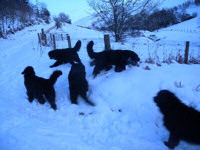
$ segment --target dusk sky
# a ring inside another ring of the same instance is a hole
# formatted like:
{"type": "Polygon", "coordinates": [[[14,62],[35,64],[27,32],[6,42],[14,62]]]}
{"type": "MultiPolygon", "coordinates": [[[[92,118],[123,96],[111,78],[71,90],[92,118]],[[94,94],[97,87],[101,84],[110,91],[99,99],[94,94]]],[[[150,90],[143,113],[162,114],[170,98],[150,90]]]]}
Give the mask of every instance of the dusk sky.
{"type": "MultiPolygon", "coordinates": [[[[63,12],[69,15],[72,21],[72,23],[80,19],[89,15],[90,15],[89,12],[91,9],[88,5],[86,0],[39,0],[37,1],[46,3],[47,7],[51,14],[51,15],[60,14],[58,13],[63,12]]],[[[32,0],[33,4],[36,0],[32,0]]]]}
{"type": "MultiPolygon", "coordinates": [[[[73,23],[78,20],[82,18],[90,15],[92,11],[92,10],[88,5],[87,0],[38,0],[40,2],[44,2],[47,6],[47,7],[53,17],[53,15],[57,15],[61,12],[63,12],[69,15],[73,23]]],[[[186,0],[155,0],[155,2],[161,2],[159,7],[161,8],[165,7],[170,8],[174,6],[176,6],[182,3],[188,1],[186,0]]],[[[32,1],[34,4],[37,0],[29,0],[32,1]]]]}

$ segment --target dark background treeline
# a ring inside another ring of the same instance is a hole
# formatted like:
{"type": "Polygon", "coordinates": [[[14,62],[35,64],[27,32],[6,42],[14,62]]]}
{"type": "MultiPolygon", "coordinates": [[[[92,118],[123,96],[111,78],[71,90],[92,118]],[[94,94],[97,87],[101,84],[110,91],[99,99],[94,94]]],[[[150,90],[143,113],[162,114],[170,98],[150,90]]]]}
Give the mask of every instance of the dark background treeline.
{"type": "Polygon", "coordinates": [[[167,27],[171,25],[177,24],[188,20],[193,18],[197,16],[197,14],[195,13],[191,14],[187,13],[186,9],[191,5],[194,3],[189,1],[185,3],[176,7],[169,9],[156,10],[151,14],[143,13],[134,15],[131,19],[130,17],[130,22],[134,23],[134,27],[133,25],[131,29],[134,30],[144,30],[153,31],[158,29],[167,27]]]}
{"type": "Polygon", "coordinates": [[[6,36],[7,34],[14,33],[17,31],[22,30],[24,27],[32,25],[39,22],[43,22],[49,23],[50,19],[50,13],[44,3],[38,3],[35,5],[29,2],[31,1],[27,0],[0,0],[0,37],[6,36]]]}

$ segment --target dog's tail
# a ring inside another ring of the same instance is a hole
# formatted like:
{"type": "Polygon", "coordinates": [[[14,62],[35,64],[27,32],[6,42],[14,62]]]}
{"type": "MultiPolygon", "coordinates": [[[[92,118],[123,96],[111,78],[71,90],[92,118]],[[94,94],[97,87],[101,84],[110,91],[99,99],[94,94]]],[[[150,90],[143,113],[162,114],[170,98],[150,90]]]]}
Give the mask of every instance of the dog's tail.
{"type": "Polygon", "coordinates": [[[96,54],[97,55],[93,50],[93,47],[94,43],[95,42],[91,41],[87,44],[87,50],[88,54],[91,59],[96,58],[96,54]]]}
{"type": "Polygon", "coordinates": [[[54,71],[50,77],[50,80],[49,78],[51,85],[54,85],[57,79],[61,74],[62,76],[62,72],[60,71],[54,71]]]}
{"type": "Polygon", "coordinates": [[[80,49],[81,45],[81,41],[79,39],[73,48],[77,53],[80,49]]]}

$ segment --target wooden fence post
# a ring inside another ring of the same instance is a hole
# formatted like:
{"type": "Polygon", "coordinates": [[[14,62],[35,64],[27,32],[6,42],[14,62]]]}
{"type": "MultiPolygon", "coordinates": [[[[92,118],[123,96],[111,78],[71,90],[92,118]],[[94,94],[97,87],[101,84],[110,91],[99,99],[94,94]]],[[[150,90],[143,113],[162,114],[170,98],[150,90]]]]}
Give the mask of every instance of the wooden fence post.
{"type": "Polygon", "coordinates": [[[188,64],[188,60],[189,50],[189,41],[186,42],[185,54],[184,63],[187,64],[188,64]]]}
{"type": "Polygon", "coordinates": [[[110,50],[111,49],[110,45],[110,41],[109,34],[105,34],[107,35],[104,35],[104,40],[105,46],[105,50],[110,50]]]}
{"type": "Polygon", "coordinates": [[[53,33],[53,48],[56,49],[56,45],[55,36],[53,33]]]}
{"type": "Polygon", "coordinates": [[[47,43],[47,36],[48,35],[44,34],[44,44],[46,47],[47,43]]]}
{"type": "Polygon", "coordinates": [[[52,42],[52,34],[50,32],[50,39],[52,42]]]}
{"type": "Polygon", "coordinates": [[[42,27],[41,32],[41,40],[44,40],[44,29],[42,27]]]}
{"type": "Polygon", "coordinates": [[[69,35],[67,34],[68,47],[71,48],[71,40],[69,35]]]}
{"type": "Polygon", "coordinates": [[[63,35],[61,33],[61,39],[63,42],[63,35]]]}
{"type": "Polygon", "coordinates": [[[38,38],[39,44],[41,44],[41,40],[39,32],[38,34],[38,38]]]}

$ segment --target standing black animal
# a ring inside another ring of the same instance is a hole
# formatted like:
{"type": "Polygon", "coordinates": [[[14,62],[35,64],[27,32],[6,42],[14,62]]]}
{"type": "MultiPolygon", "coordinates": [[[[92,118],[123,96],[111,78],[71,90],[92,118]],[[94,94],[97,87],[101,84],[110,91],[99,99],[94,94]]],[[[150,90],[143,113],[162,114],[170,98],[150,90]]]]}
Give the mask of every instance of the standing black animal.
{"type": "Polygon", "coordinates": [[[159,108],[161,112],[164,116],[164,124],[170,133],[170,135],[168,141],[163,143],[168,147],[172,149],[176,147],[179,143],[181,139],[182,140],[192,143],[196,144],[200,144],[200,112],[199,112],[193,108],[186,105],[181,102],[174,94],[167,90],[161,90],[154,99],[154,101],[159,108]]]}
{"type": "Polygon", "coordinates": [[[68,63],[72,63],[71,64],[75,61],[77,62],[81,62],[77,52],[78,52],[81,46],[81,42],[79,39],[73,48],[59,49],[53,50],[48,53],[48,54],[50,58],[50,59],[54,59],[57,61],[54,64],[49,67],[53,68],[51,67],[56,67],[62,64],[68,63]]]}
{"type": "Polygon", "coordinates": [[[36,77],[35,72],[32,66],[29,66],[25,68],[25,69],[22,73],[24,76],[24,83],[27,90],[27,94],[29,102],[32,102],[34,99],[35,97],[39,102],[40,104],[44,104],[47,99],[50,104],[52,109],[56,110],[57,108],[56,104],[55,103],[55,92],[54,87],[53,87],[57,79],[63,73],[60,71],[54,71],[52,75],[51,75],[49,79],[45,79],[37,76],[36,77]]]}
{"type": "Polygon", "coordinates": [[[81,63],[74,63],[73,65],[72,63],[71,69],[68,76],[69,83],[70,97],[71,103],[76,104],[77,104],[77,99],[79,95],[89,104],[93,106],[96,106],[92,102],[88,100],[87,94],[88,88],[88,83],[86,79],[86,74],[84,65],[81,63]]]}
{"type": "Polygon", "coordinates": [[[132,51],[128,50],[110,50],[99,52],[94,52],[93,47],[94,43],[95,42],[91,41],[87,44],[87,50],[88,54],[91,59],[94,59],[95,65],[95,69],[94,67],[93,73],[94,77],[98,74],[99,74],[101,70],[105,70],[107,71],[111,69],[113,64],[114,66],[115,64],[115,70],[116,72],[120,72],[126,69],[126,65],[130,64],[135,65],[136,65],[139,60],[140,62],[140,59],[136,53],[132,51]]]}

